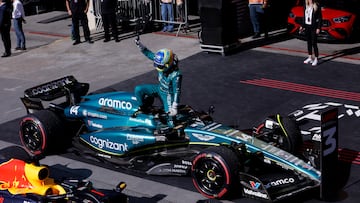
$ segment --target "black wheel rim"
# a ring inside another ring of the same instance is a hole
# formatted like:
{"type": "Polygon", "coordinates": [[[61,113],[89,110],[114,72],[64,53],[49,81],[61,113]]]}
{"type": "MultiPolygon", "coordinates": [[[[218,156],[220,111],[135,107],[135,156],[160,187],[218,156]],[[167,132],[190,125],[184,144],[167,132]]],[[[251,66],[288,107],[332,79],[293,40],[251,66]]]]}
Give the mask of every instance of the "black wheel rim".
{"type": "Polygon", "coordinates": [[[198,161],[195,171],[194,176],[198,186],[199,186],[200,190],[209,195],[216,195],[221,192],[226,185],[226,177],[225,172],[223,168],[220,163],[215,160],[211,159],[202,159],[198,161]]]}
{"type": "Polygon", "coordinates": [[[23,143],[26,148],[32,151],[42,150],[41,149],[41,147],[43,143],[43,139],[41,130],[38,125],[33,122],[24,122],[21,128],[21,134],[23,143]]]}

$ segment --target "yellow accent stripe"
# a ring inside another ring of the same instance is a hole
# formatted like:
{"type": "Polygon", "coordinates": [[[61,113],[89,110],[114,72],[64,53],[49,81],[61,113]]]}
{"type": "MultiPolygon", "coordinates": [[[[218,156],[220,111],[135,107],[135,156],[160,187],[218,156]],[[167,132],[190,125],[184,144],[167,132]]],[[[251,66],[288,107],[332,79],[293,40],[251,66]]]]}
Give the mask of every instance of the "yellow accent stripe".
{"type": "Polygon", "coordinates": [[[281,124],[280,116],[281,115],[277,114],[277,122],[278,122],[286,137],[288,137],[288,134],[285,129],[282,123],[281,124]]]}
{"type": "Polygon", "coordinates": [[[164,51],[164,56],[163,60],[164,60],[164,66],[166,64],[165,61],[168,61],[169,59],[169,54],[165,48],[164,51]]]}

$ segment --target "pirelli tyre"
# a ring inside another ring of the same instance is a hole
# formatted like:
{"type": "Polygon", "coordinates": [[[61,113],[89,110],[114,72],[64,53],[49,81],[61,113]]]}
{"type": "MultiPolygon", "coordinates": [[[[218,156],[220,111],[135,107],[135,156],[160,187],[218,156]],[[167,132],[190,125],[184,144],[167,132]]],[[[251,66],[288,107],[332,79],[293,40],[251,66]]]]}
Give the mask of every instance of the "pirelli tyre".
{"type": "Polygon", "coordinates": [[[20,122],[20,130],[19,128],[20,141],[27,151],[33,155],[45,155],[57,151],[61,149],[66,145],[65,132],[65,127],[60,117],[55,114],[57,113],[47,109],[43,110],[37,111],[22,118],[20,122]]]}
{"type": "Polygon", "coordinates": [[[198,154],[194,159],[192,164],[191,173],[193,183],[196,189],[204,196],[208,198],[217,199],[232,195],[235,188],[237,188],[239,182],[238,177],[239,172],[241,164],[240,165],[239,159],[233,150],[225,146],[221,146],[217,147],[211,147],[198,154]]]}
{"type": "Polygon", "coordinates": [[[291,153],[295,153],[298,152],[298,151],[301,146],[303,141],[300,129],[295,120],[288,117],[283,117],[279,115],[277,117],[277,121],[279,124],[282,131],[282,136],[284,136],[284,140],[285,140],[280,147],[287,151],[291,153]]]}
{"type": "Polygon", "coordinates": [[[264,141],[274,143],[278,147],[288,152],[293,153],[297,153],[302,144],[302,137],[300,129],[298,125],[295,120],[287,116],[282,116],[278,114],[277,115],[269,117],[265,122],[259,125],[256,129],[257,134],[264,135],[259,139],[263,139],[264,141]]]}

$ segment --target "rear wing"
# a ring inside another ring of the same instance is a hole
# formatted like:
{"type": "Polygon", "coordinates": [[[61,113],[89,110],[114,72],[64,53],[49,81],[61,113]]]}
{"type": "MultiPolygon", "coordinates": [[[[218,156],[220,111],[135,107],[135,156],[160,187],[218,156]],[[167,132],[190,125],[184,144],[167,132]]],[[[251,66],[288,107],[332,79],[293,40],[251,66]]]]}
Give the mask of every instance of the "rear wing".
{"type": "Polygon", "coordinates": [[[81,100],[81,96],[86,95],[89,89],[89,83],[82,83],[78,82],[74,76],[67,76],[55,80],[24,90],[24,97],[20,98],[26,108],[28,113],[35,110],[39,110],[44,109],[43,101],[52,101],[59,98],[64,97],[67,104],[73,104],[77,103],[81,100]]]}
{"type": "Polygon", "coordinates": [[[334,201],[337,197],[339,188],[339,184],[337,184],[338,168],[338,108],[333,108],[321,114],[321,133],[320,156],[320,165],[321,177],[320,194],[320,198],[327,201],[334,201]]]}

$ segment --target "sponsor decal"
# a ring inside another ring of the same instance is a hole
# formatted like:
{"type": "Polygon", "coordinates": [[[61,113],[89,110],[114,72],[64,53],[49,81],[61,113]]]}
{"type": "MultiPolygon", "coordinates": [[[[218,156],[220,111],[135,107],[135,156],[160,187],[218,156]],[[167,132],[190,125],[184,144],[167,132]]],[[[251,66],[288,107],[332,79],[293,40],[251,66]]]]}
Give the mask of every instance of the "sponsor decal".
{"type": "Polygon", "coordinates": [[[258,191],[254,191],[246,188],[243,188],[244,193],[248,195],[250,195],[261,198],[266,199],[268,199],[268,195],[264,193],[258,191]]]}
{"type": "Polygon", "coordinates": [[[31,90],[32,96],[34,96],[45,93],[49,92],[63,86],[65,86],[72,83],[72,81],[67,78],[62,78],[62,79],[50,82],[46,84],[36,87],[32,89],[31,90]]]}
{"type": "Polygon", "coordinates": [[[180,169],[171,169],[171,172],[176,173],[182,174],[186,174],[188,172],[186,170],[180,169]]]}
{"type": "Polygon", "coordinates": [[[176,164],[175,163],[173,167],[179,169],[184,169],[184,170],[188,169],[188,166],[186,165],[176,164]]]}
{"type": "Polygon", "coordinates": [[[244,133],[238,132],[235,137],[237,139],[243,140],[247,142],[252,142],[253,141],[253,137],[248,135],[244,133]]]}
{"type": "Polygon", "coordinates": [[[129,120],[135,122],[142,123],[148,125],[152,125],[152,121],[150,119],[146,119],[136,118],[130,117],[129,120]]]}
{"type": "Polygon", "coordinates": [[[98,103],[99,105],[113,108],[118,109],[131,110],[132,108],[132,103],[131,103],[127,101],[118,100],[109,98],[100,98],[98,101],[98,103]]]}
{"type": "Polygon", "coordinates": [[[102,125],[94,122],[95,121],[88,120],[88,124],[89,126],[101,129],[104,127],[102,125]]]}
{"type": "Polygon", "coordinates": [[[276,186],[288,184],[296,182],[295,181],[295,179],[293,178],[283,178],[285,179],[280,179],[275,181],[271,181],[270,184],[272,186],[276,186]]]}
{"type": "Polygon", "coordinates": [[[193,136],[198,139],[202,141],[209,141],[215,139],[215,136],[205,135],[196,133],[192,133],[193,136]]]}
{"type": "Polygon", "coordinates": [[[250,186],[254,189],[258,189],[259,188],[261,184],[259,182],[251,181],[250,182],[250,186]]]}
{"type": "Polygon", "coordinates": [[[112,157],[110,155],[97,153],[97,156],[110,159],[112,157]]]}
{"type": "Polygon", "coordinates": [[[168,139],[164,136],[155,136],[155,140],[161,142],[165,141],[168,139]]]}
{"type": "Polygon", "coordinates": [[[164,169],[164,172],[170,173],[185,174],[187,173],[187,171],[182,169],[169,168],[165,168],[167,169],[164,169]]]}
{"type": "Polygon", "coordinates": [[[70,109],[70,115],[76,115],[77,116],[78,115],[78,111],[80,107],[81,106],[72,106],[70,109]]]}
{"type": "Polygon", "coordinates": [[[140,142],[144,142],[144,141],[143,137],[135,136],[131,135],[127,135],[127,140],[132,141],[132,144],[139,144],[140,142]]]}
{"type": "Polygon", "coordinates": [[[192,166],[192,162],[190,161],[182,160],[181,163],[182,164],[190,166],[192,166]]]}
{"type": "Polygon", "coordinates": [[[76,116],[80,115],[81,112],[82,116],[87,117],[98,118],[103,119],[107,119],[107,116],[106,115],[95,112],[90,112],[85,109],[81,110],[80,111],[79,113],[80,106],[71,106],[70,109],[70,115],[74,115],[76,116]]]}
{"type": "Polygon", "coordinates": [[[107,119],[107,115],[102,114],[94,112],[90,112],[86,110],[83,111],[83,116],[86,117],[98,118],[103,119],[107,119]]]}
{"type": "Polygon", "coordinates": [[[320,130],[318,131],[312,136],[312,140],[316,141],[321,142],[321,134],[320,133],[321,131],[320,130]]]}
{"type": "Polygon", "coordinates": [[[119,143],[113,142],[107,139],[106,140],[99,138],[98,138],[94,136],[90,136],[90,142],[95,145],[99,147],[101,149],[105,148],[113,150],[115,150],[123,152],[128,151],[128,147],[127,143],[119,143]]]}

